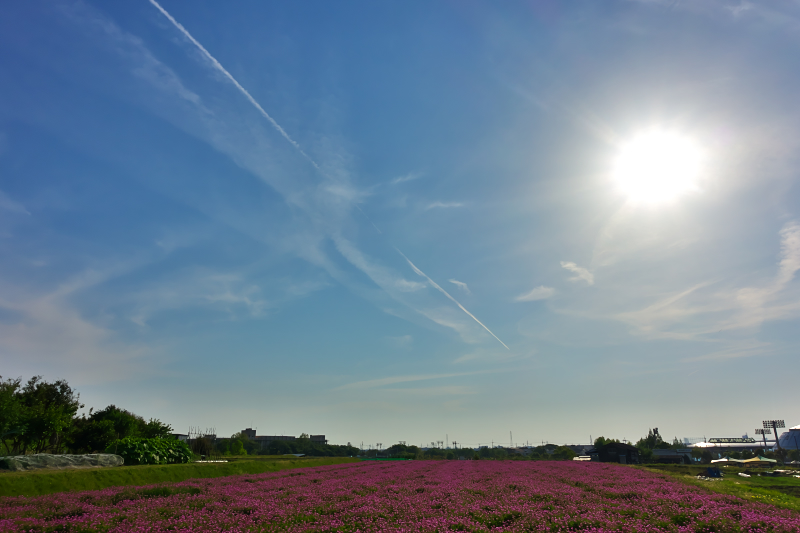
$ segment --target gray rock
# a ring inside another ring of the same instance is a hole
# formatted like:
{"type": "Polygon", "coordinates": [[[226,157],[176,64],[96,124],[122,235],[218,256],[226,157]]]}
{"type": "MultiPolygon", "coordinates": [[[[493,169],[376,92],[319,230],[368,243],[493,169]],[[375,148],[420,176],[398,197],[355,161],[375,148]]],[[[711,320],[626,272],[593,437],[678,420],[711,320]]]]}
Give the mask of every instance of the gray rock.
{"type": "Polygon", "coordinates": [[[39,469],[60,469],[77,468],[121,466],[125,461],[120,455],[110,454],[61,455],[41,454],[32,455],[0,457],[0,469],[15,471],[21,471],[39,469]]]}

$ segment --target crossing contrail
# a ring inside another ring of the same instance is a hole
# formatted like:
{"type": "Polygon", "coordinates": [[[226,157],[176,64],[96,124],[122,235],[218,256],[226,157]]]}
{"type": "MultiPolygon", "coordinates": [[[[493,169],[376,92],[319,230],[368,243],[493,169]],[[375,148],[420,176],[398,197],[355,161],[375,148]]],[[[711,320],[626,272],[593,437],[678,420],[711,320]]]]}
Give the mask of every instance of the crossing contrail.
{"type": "Polygon", "coordinates": [[[215,58],[174,18],[159,4],[154,0],[149,0],[151,4],[157,8],[181,33],[195,45],[210,62],[214,68],[220,72],[231,81],[234,85],[260,113],[263,117],[267,119],[278,132],[302,154],[313,166],[319,170],[319,167],[315,161],[303,151],[299,144],[293,139],[289,135],[262,107],[242,85],[221,65],[219,61],[215,58]]]}
{"type": "MultiPolygon", "coordinates": [[[[223,67],[219,61],[215,58],[173,17],[155,0],[148,0],[155,7],[190,41],[198,48],[207,60],[211,63],[212,67],[221,73],[233,84],[274,128],[318,170],[321,170],[317,163],[308,155],[304,152],[300,146],[263,108],[241,84],[223,67]]],[[[395,248],[417,274],[427,279],[429,283],[454,303],[464,312],[474,320],[507,349],[511,349],[487,327],[446,291],[412,263],[399,249],[395,248]]],[[[380,231],[370,219],[376,230],[380,231]]]]}

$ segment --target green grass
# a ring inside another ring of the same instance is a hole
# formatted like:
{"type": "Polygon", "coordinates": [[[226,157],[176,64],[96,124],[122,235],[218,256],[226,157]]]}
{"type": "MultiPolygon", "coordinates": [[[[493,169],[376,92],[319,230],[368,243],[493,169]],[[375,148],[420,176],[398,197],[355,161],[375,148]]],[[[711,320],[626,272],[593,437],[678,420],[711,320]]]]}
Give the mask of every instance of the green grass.
{"type": "Polygon", "coordinates": [[[123,466],[119,467],[62,470],[54,471],[45,470],[21,472],[0,471],[0,496],[32,496],[63,492],[70,492],[100,489],[113,486],[146,485],[165,482],[178,482],[193,478],[210,478],[244,474],[254,474],[279,471],[289,469],[320,466],[353,462],[358,462],[358,459],[339,457],[317,458],[294,458],[261,456],[257,459],[237,458],[229,463],[195,463],[168,465],[123,466]]]}
{"type": "Polygon", "coordinates": [[[705,474],[707,466],[679,465],[647,465],[640,468],[654,472],[667,474],[681,481],[694,486],[702,487],[714,492],[736,496],[748,500],[761,502],[796,511],[800,511],[800,479],[792,477],[779,477],[757,476],[759,472],[769,471],[766,469],[747,469],[728,466],[720,468],[723,475],[722,479],[710,481],[697,480],[696,476],[700,473],[705,474]],[[748,478],[738,476],[739,472],[747,473],[752,476],[748,478]]]}

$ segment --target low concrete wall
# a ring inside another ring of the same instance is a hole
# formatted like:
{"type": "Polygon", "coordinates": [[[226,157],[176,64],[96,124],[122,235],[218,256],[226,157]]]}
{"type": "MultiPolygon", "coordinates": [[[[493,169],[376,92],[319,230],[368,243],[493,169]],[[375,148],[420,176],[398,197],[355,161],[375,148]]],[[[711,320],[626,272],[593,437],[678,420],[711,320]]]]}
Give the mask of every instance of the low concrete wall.
{"type": "Polygon", "coordinates": [[[41,454],[34,454],[32,455],[0,457],[0,469],[15,471],[20,471],[40,469],[56,469],[102,467],[121,466],[125,461],[120,455],[110,454],[61,455],[41,454]]]}

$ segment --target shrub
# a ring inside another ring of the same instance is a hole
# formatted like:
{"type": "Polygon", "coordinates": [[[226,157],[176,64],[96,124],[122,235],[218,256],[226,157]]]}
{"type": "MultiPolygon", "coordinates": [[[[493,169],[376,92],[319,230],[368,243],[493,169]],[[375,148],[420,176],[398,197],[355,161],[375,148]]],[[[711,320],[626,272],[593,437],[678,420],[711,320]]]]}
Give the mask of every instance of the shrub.
{"type": "Polygon", "coordinates": [[[107,449],[107,453],[115,453],[123,457],[126,465],[160,464],[188,463],[194,455],[185,442],[172,439],[156,438],[138,438],[128,437],[112,442],[107,449]]]}

